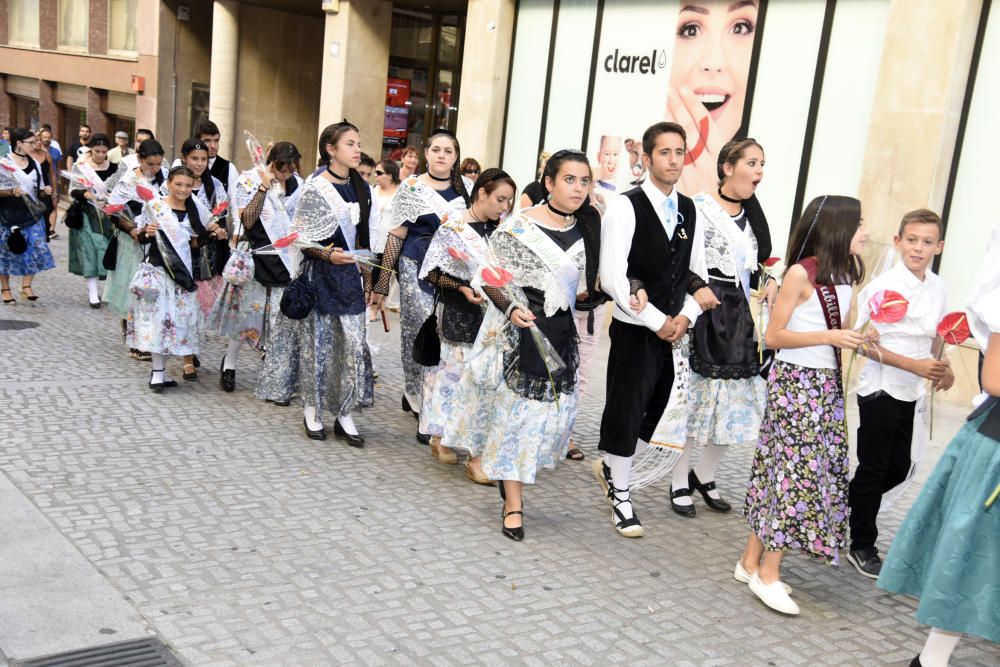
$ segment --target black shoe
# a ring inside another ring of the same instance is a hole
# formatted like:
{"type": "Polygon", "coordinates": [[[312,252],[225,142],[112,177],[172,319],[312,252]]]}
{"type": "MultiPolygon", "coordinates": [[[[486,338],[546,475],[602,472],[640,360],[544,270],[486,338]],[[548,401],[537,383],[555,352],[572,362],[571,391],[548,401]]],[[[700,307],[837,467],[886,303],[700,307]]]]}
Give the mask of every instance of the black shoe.
{"type": "Polygon", "coordinates": [[[713,499],[708,492],[717,489],[716,485],[714,481],[702,484],[692,469],[689,473],[689,486],[693,489],[701,493],[703,499],[710,509],[720,512],[729,512],[732,508],[730,504],[723,499],[713,499]]]}
{"type": "MultiPolygon", "coordinates": [[[[162,393],[165,383],[161,381],[157,383],[152,382],[153,374],[158,371],[151,371],[150,375],[149,388],[155,393],[162,393]]],[[[158,372],[162,372],[162,370],[158,372]]]]}
{"type": "Polygon", "coordinates": [[[325,428],[321,428],[317,430],[313,430],[309,429],[308,425],[304,417],[303,420],[303,425],[309,438],[315,440],[325,440],[327,436],[325,428]]]}
{"type": "Polygon", "coordinates": [[[502,528],[502,534],[506,537],[514,541],[523,541],[525,535],[524,534],[523,523],[521,527],[512,528],[506,527],[505,520],[507,516],[516,515],[521,515],[523,520],[523,511],[518,510],[507,512],[501,512],[502,528]]]}
{"type": "Polygon", "coordinates": [[[196,369],[200,368],[201,364],[198,355],[193,355],[193,364],[196,369]]]}
{"type": "Polygon", "coordinates": [[[339,421],[335,421],[335,436],[346,441],[349,446],[361,448],[364,447],[365,440],[362,436],[355,434],[350,434],[345,431],[339,421]]]}
{"type": "Polygon", "coordinates": [[[273,400],[269,402],[271,402],[275,405],[281,407],[286,407],[290,405],[290,399],[286,399],[284,400],[273,400]]]}
{"type": "Polygon", "coordinates": [[[233,392],[235,389],[235,377],[236,373],[234,369],[230,370],[225,370],[225,356],[224,356],[220,365],[220,378],[219,380],[221,388],[226,392],[233,392]]]}
{"type": "Polygon", "coordinates": [[[923,667],[923,666],[920,660],[920,655],[918,654],[919,655],[915,656],[909,665],[909,667],[923,667]]]}
{"type": "Polygon", "coordinates": [[[416,433],[416,438],[418,442],[425,445],[429,445],[431,436],[429,434],[423,433],[418,429],[416,433]]]}
{"type": "Polygon", "coordinates": [[[405,412],[411,413],[415,419],[419,421],[419,413],[413,409],[407,398],[404,393],[401,400],[401,409],[405,412]]]}
{"type": "Polygon", "coordinates": [[[166,388],[170,388],[177,387],[178,383],[174,380],[169,378],[163,382],[163,387],[166,388]]]}
{"type": "Polygon", "coordinates": [[[686,518],[692,518],[696,516],[696,510],[693,504],[689,505],[680,505],[674,502],[674,498],[685,497],[691,497],[691,490],[687,488],[683,488],[675,491],[671,491],[671,506],[674,512],[686,518]]]}
{"type": "Polygon", "coordinates": [[[857,549],[852,549],[848,552],[847,559],[860,574],[871,579],[878,579],[882,566],[882,561],[878,554],[877,548],[872,547],[857,549]]]}
{"type": "Polygon", "coordinates": [[[633,509],[631,518],[626,519],[624,513],[618,508],[627,502],[631,508],[631,500],[620,500],[617,494],[627,491],[629,489],[619,490],[612,485],[609,487],[609,499],[612,504],[612,521],[617,532],[624,537],[631,538],[643,537],[644,530],[638,518],[633,509]]]}
{"type": "Polygon", "coordinates": [[[90,302],[89,305],[92,309],[100,309],[101,307],[101,302],[99,301],[97,302],[90,302]]]}

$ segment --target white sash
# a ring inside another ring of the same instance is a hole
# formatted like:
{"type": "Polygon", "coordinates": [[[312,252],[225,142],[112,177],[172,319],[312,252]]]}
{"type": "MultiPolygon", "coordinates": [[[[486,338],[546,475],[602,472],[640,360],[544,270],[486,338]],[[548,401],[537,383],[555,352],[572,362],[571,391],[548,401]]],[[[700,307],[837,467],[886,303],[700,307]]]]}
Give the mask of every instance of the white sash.
{"type": "MultiPolygon", "coordinates": [[[[308,239],[317,242],[329,238],[335,234],[338,229],[343,228],[347,225],[357,226],[360,216],[360,205],[354,202],[350,203],[346,202],[334,186],[324,178],[316,177],[316,188],[332,211],[333,224],[330,226],[329,233],[315,239],[308,239]]],[[[348,251],[354,252],[356,234],[350,235],[345,230],[344,235],[348,251]]]]}
{"type": "MultiPolygon", "coordinates": [[[[296,200],[302,189],[300,185],[291,198],[286,198],[284,207],[275,201],[276,197],[270,188],[265,195],[265,200],[260,215],[260,222],[263,226],[267,236],[272,244],[277,240],[285,237],[289,234],[291,226],[291,214],[294,210],[294,204],[289,207],[288,199],[296,200]]],[[[253,169],[241,173],[242,185],[248,193],[253,193],[261,183],[260,178],[253,169]]],[[[291,247],[275,248],[275,251],[289,273],[291,275],[294,266],[291,247]]]]}
{"type": "Polygon", "coordinates": [[[74,169],[78,168],[83,177],[90,181],[93,187],[93,191],[96,198],[103,201],[107,201],[109,194],[106,186],[103,180],[101,179],[91,164],[79,163],[74,164],[74,169]]]}
{"type": "Polygon", "coordinates": [[[146,210],[150,218],[157,223],[170,242],[174,250],[181,259],[189,273],[193,276],[192,265],[192,256],[190,244],[191,234],[181,223],[168,205],[161,199],[155,199],[147,203],[146,210]]]}

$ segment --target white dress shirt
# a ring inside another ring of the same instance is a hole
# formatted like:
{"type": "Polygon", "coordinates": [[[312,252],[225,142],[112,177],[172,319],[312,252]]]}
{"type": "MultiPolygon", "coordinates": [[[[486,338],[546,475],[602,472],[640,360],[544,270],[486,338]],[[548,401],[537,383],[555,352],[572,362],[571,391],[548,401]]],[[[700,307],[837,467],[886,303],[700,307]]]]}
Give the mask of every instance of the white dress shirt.
{"type": "MultiPolygon", "coordinates": [[[[636,224],[635,211],[630,200],[622,193],[611,199],[602,222],[599,275],[602,289],[615,300],[614,318],[625,323],[646,327],[655,332],[662,327],[668,315],[650,303],[637,315],[629,308],[630,286],[628,276],[628,257],[631,251],[636,224]]],[[[705,262],[705,240],[703,226],[697,223],[690,240],[692,245],[689,268],[707,282],[707,270],[705,262]]],[[[661,191],[647,178],[640,187],[649,199],[661,224],[665,221],[664,204],[668,197],[672,199],[677,210],[677,192],[675,187],[668,196],[661,191]]],[[[685,315],[692,325],[701,313],[701,309],[691,294],[686,296],[680,313],[671,315],[685,315]]],[[[675,234],[682,230],[690,230],[692,221],[679,219],[675,234]]]]}
{"type": "MultiPolygon", "coordinates": [[[[891,324],[873,323],[879,332],[879,345],[899,355],[919,360],[932,358],[932,348],[938,324],[946,313],[947,293],[943,280],[928,269],[922,281],[908,269],[901,258],[889,271],[871,281],[858,295],[858,318],[857,329],[870,320],[869,299],[880,290],[893,290],[904,296],[909,303],[906,314],[900,322],[891,324]]],[[[878,363],[877,358],[867,361],[859,379],[858,396],[866,396],[879,391],[884,391],[899,401],[915,401],[926,393],[924,379],[908,371],[878,363]]]]}

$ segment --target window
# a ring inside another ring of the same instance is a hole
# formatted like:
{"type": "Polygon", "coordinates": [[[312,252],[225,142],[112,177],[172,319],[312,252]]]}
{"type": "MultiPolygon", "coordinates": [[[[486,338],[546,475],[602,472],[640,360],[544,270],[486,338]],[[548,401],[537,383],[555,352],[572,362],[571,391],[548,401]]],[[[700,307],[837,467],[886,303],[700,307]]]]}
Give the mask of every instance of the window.
{"type": "Polygon", "coordinates": [[[9,40],[10,45],[28,46],[39,47],[39,0],[8,0],[9,40]]]}
{"type": "Polygon", "coordinates": [[[60,48],[66,48],[74,50],[86,50],[88,46],[89,0],[58,0],[58,43],[60,48]]]}
{"type": "Polygon", "coordinates": [[[109,20],[108,51],[114,51],[137,52],[136,36],[136,22],[137,0],[109,0],[109,20]]]}

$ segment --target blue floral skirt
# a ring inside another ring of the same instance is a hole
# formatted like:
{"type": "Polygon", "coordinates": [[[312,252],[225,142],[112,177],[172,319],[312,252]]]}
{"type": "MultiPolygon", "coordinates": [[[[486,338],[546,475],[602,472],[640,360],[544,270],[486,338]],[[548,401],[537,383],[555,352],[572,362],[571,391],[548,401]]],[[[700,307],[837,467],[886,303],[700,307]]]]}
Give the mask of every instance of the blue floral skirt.
{"type": "Polygon", "coordinates": [[[202,336],[202,317],[195,292],[189,292],[177,286],[167,275],[163,268],[157,267],[163,286],[157,299],[152,303],[139,299],[132,299],[127,319],[126,340],[127,347],[155,354],[178,356],[199,354],[202,336]]]}
{"type": "Polygon", "coordinates": [[[844,548],[848,514],[848,447],[844,419],[844,403],[838,375],[834,369],[816,369],[775,361],[770,372],[766,408],[752,465],[750,481],[745,503],[745,514],[752,531],[769,551],[801,551],[833,563],[839,561],[839,550],[844,548]]]}
{"type": "Polygon", "coordinates": [[[25,238],[27,245],[27,250],[21,254],[14,254],[8,248],[7,243],[12,229],[0,224],[0,275],[30,276],[46,270],[55,268],[55,263],[47,242],[47,226],[43,220],[26,228],[21,228],[21,232],[25,238]]]}
{"type": "Polygon", "coordinates": [[[877,584],[881,589],[920,598],[915,618],[921,623],[954,632],[969,633],[1000,644],[1000,499],[987,510],[984,503],[1000,481],[1000,443],[978,432],[985,414],[962,428],[946,449],[905,519],[890,548],[877,584]]]}

